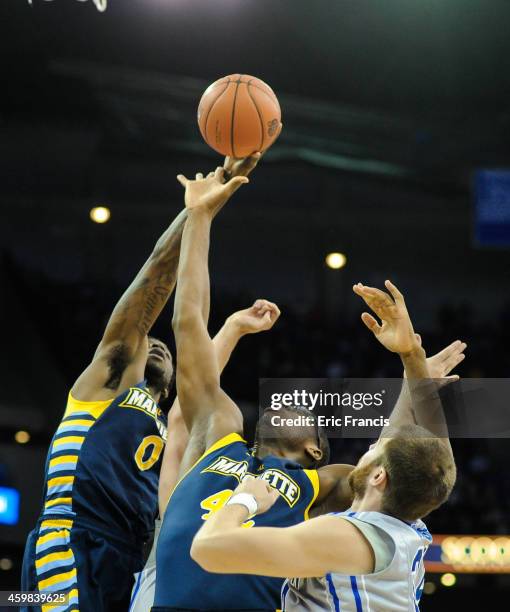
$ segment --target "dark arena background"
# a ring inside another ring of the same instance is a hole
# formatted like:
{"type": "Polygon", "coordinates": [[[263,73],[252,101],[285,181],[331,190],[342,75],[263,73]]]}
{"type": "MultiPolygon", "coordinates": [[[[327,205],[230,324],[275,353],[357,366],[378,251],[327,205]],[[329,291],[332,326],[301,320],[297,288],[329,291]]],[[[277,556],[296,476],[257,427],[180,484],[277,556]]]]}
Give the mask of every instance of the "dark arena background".
{"type": "MultiPolygon", "coordinates": [[[[359,320],[362,306],[350,287],[358,281],[379,286],[389,277],[405,292],[410,311],[430,355],[457,338],[467,341],[466,359],[457,372],[463,377],[510,378],[510,2],[502,0],[280,0],[111,0],[105,12],[98,11],[92,0],[3,0],[0,7],[2,72],[0,124],[2,387],[0,399],[0,590],[18,589],[24,542],[39,513],[47,447],[63,411],[70,386],[92,356],[114,304],[184,202],[175,174],[210,170],[223,162],[202,140],[195,120],[198,101],[209,82],[235,72],[256,75],[274,87],[282,107],[284,131],[236,202],[226,208],[213,230],[210,262],[212,287],[211,332],[216,331],[228,314],[262,296],[278,303],[283,315],[273,331],[243,340],[223,376],[224,387],[241,405],[253,433],[260,377],[401,376],[400,361],[377,344],[359,320]],[[104,206],[112,215],[106,223],[92,222],[91,209],[104,206]]],[[[435,563],[430,563],[421,607],[424,611],[509,609],[510,592],[510,455],[508,439],[490,440],[453,440],[459,475],[452,499],[426,521],[435,536],[435,563]],[[455,564],[444,556],[454,550],[455,564]]],[[[333,440],[333,460],[355,463],[367,440],[333,440]]],[[[170,303],[154,332],[173,348],[170,303]]]]}

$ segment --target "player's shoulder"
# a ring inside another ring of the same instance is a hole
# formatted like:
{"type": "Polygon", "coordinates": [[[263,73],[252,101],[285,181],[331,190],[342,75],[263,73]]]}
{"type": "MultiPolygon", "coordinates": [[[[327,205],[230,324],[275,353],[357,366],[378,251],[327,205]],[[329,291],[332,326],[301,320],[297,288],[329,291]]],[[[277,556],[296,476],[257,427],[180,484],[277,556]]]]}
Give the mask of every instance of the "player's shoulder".
{"type": "Polygon", "coordinates": [[[228,448],[235,448],[247,452],[249,449],[247,441],[238,433],[233,432],[224,436],[213,443],[206,449],[202,456],[203,459],[208,456],[228,448]]]}
{"type": "Polygon", "coordinates": [[[61,422],[89,419],[95,422],[107,412],[110,416],[109,422],[113,419],[119,424],[118,418],[130,414],[146,414],[161,424],[163,428],[167,426],[167,418],[150,392],[144,381],[120,391],[110,398],[90,400],[77,399],[72,389],[68,395],[65,410],[61,422]]]}
{"type": "Polygon", "coordinates": [[[64,419],[68,419],[74,417],[89,415],[95,419],[99,418],[106,409],[115,401],[115,396],[107,399],[99,399],[90,401],[86,401],[76,398],[71,389],[68,395],[64,415],[64,419]]]}
{"type": "Polygon", "coordinates": [[[420,538],[426,542],[431,543],[433,538],[426,525],[421,519],[419,519],[409,524],[409,525],[413,530],[420,538]]]}

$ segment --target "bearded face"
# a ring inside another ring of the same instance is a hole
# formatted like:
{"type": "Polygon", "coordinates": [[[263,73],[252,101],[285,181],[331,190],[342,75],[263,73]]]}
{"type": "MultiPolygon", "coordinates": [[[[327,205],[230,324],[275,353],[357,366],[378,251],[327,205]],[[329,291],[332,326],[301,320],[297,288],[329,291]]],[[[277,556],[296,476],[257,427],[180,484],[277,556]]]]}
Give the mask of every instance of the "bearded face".
{"type": "Polygon", "coordinates": [[[367,464],[358,466],[349,474],[348,481],[355,498],[361,498],[364,496],[367,489],[369,477],[375,467],[373,463],[371,462],[367,464]]]}

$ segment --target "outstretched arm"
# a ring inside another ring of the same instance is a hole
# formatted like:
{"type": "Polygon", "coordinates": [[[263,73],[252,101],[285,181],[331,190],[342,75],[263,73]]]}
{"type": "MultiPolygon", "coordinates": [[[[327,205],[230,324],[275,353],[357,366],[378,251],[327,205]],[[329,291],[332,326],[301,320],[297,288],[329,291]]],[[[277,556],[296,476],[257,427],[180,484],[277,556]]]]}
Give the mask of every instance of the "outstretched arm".
{"type": "MultiPolygon", "coordinates": [[[[193,448],[187,453],[184,461],[185,452],[188,446],[189,434],[182,413],[179,400],[176,399],[169,413],[168,431],[169,435],[165,449],[161,468],[159,484],[159,500],[160,516],[164,515],[169,497],[178,481],[179,474],[187,471],[189,467],[195,463],[202,453],[201,449],[193,448]]],[[[219,373],[221,374],[238,342],[243,335],[257,333],[264,330],[259,313],[266,305],[278,310],[276,305],[264,300],[257,300],[252,307],[233,313],[226,321],[212,341],[217,361],[219,373]]]]}
{"type": "MultiPolygon", "coordinates": [[[[369,313],[362,313],[363,321],[385,348],[399,355],[404,366],[407,379],[406,383],[410,397],[414,422],[444,441],[451,454],[447,425],[438,391],[439,385],[431,376],[428,366],[425,352],[418,337],[415,333],[402,293],[388,280],[384,283],[390,294],[378,289],[361,285],[354,286],[354,291],[359,294],[376,315],[381,319],[380,323],[369,313]]],[[[390,430],[382,435],[392,435],[390,430]]]]}
{"type": "Polygon", "coordinates": [[[90,401],[108,399],[116,395],[124,388],[139,381],[143,376],[148,348],[147,335],[175,287],[182,231],[188,212],[183,210],[159,239],[152,253],[116,306],[109,320],[102,339],[91,363],[76,381],[72,390],[73,395],[77,400],[90,401]]]}
{"type": "Polygon", "coordinates": [[[331,572],[353,575],[371,573],[374,568],[374,555],[370,544],[353,524],[339,517],[330,515],[312,519],[291,527],[281,528],[254,527],[250,529],[243,528],[243,524],[249,517],[249,511],[244,505],[236,503],[236,494],[243,493],[252,498],[258,507],[257,515],[267,511],[277,499],[278,493],[261,480],[247,478],[235,491],[229,503],[211,516],[203,525],[194,538],[190,556],[205,570],[216,573],[238,573],[279,577],[292,577],[301,578],[322,576],[331,572]]]}
{"type": "MultiPolygon", "coordinates": [[[[223,169],[219,168],[204,179],[199,174],[194,182],[180,175],[179,179],[186,189],[185,200],[189,213],[183,236],[173,323],[177,349],[177,389],[184,421],[190,433],[190,443],[194,448],[203,450],[218,439],[229,433],[242,431],[242,416],[238,408],[220,387],[219,369],[213,345],[203,315],[203,305],[208,301],[210,292],[208,262],[210,231],[213,218],[219,210],[240,186],[249,181],[244,177],[236,177],[227,183],[223,182],[223,169]]],[[[258,312],[261,328],[269,329],[276,321],[277,313],[267,305],[258,312]]],[[[260,156],[254,156],[247,161],[254,167],[260,156]]]]}
{"type": "MultiPolygon", "coordinates": [[[[407,424],[421,424],[429,429],[437,418],[437,401],[428,401],[422,385],[420,393],[416,383],[409,383],[409,372],[415,380],[425,373],[416,367],[416,355],[404,356],[404,381],[401,392],[390,417],[390,425],[381,432],[381,437],[407,424]],[[415,407],[421,405],[420,415],[421,423],[417,422],[415,407]]],[[[332,464],[319,469],[320,492],[310,514],[315,516],[335,511],[342,511],[348,508],[352,500],[352,492],[348,483],[348,476],[353,466],[332,464]]],[[[451,371],[465,359],[464,351],[468,345],[457,340],[435,355],[426,359],[427,377],[433,379],[438,387],[451,383],[459,379],[458,375],[450,375],[451,371]]],[[[386,309],[394,307],[388,295],[359,283],[352,288],[376,313],[382,316],[381,306],[385,305],[386,309]]],[[[379,331],[379,326],[371,315],[364,313],[362,319],[369,329],[379,331]]],[[[399,312],[391,314],[385,310],[385,317],[396,316],[396,320],[410,325],[409,317],[405,309],[406,317],[402,318],[399,312]]],[[[437,389],[432,383],[428,383],[428,389],[433,392],[433,398],[437,396],[437,389]]],[[[421,337],[413,332],[417,347],[421,347],[421,337]]]]}
{"type": "MultiPolygon", "coordinates": [[[[311,511],[311,517],[333,512],[343,511],[350,507],[352,500],[352,492],[348,483],[348,476],[354,466],[339,464],[333,464],[322,467],[318,471],[320,490],[318,497],[311,511]]],[[[458,375],[448,375],[465,358],[464,351],[467,345],[457,340],[435,355],[426,359],[427,368],[431,378],[435,380],[438,386],[445,385],[458,380],[458,375]]],[[[413,409],[413,399],[405,369],[404,374],[405,378],[400,395],[390,416],[390,425],[382,430],[381,436],[385,436],[389,431],[393,431],[405,425],[418,424],[413,409]]],[[[413,365],[412,360],[407,366],[407,370],[411,369],[413,365]]],[[[417,340],[421,345],[421,339],[417,334],[417,340]]],[[[416,376],[415,370],[412,375],[416,376]]]]}

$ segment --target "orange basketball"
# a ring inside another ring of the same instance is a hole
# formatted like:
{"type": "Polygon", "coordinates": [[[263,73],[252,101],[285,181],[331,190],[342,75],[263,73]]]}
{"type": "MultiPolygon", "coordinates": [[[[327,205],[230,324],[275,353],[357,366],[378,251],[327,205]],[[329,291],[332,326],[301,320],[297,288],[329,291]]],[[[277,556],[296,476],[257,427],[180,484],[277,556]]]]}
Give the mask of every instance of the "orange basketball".
{"type": "Polygon", "coordinates": [[[254,152],[266,150],[272,145],[278,135],[281,121],[281,109],[275,94],[271,88],[261,80],[249,75],[233,74],[217,80],[206,89],[200,101],[198,111],[198,122],[201,133],[206,143],[220,154],[239,158],[248,156],[254,152]]]}

